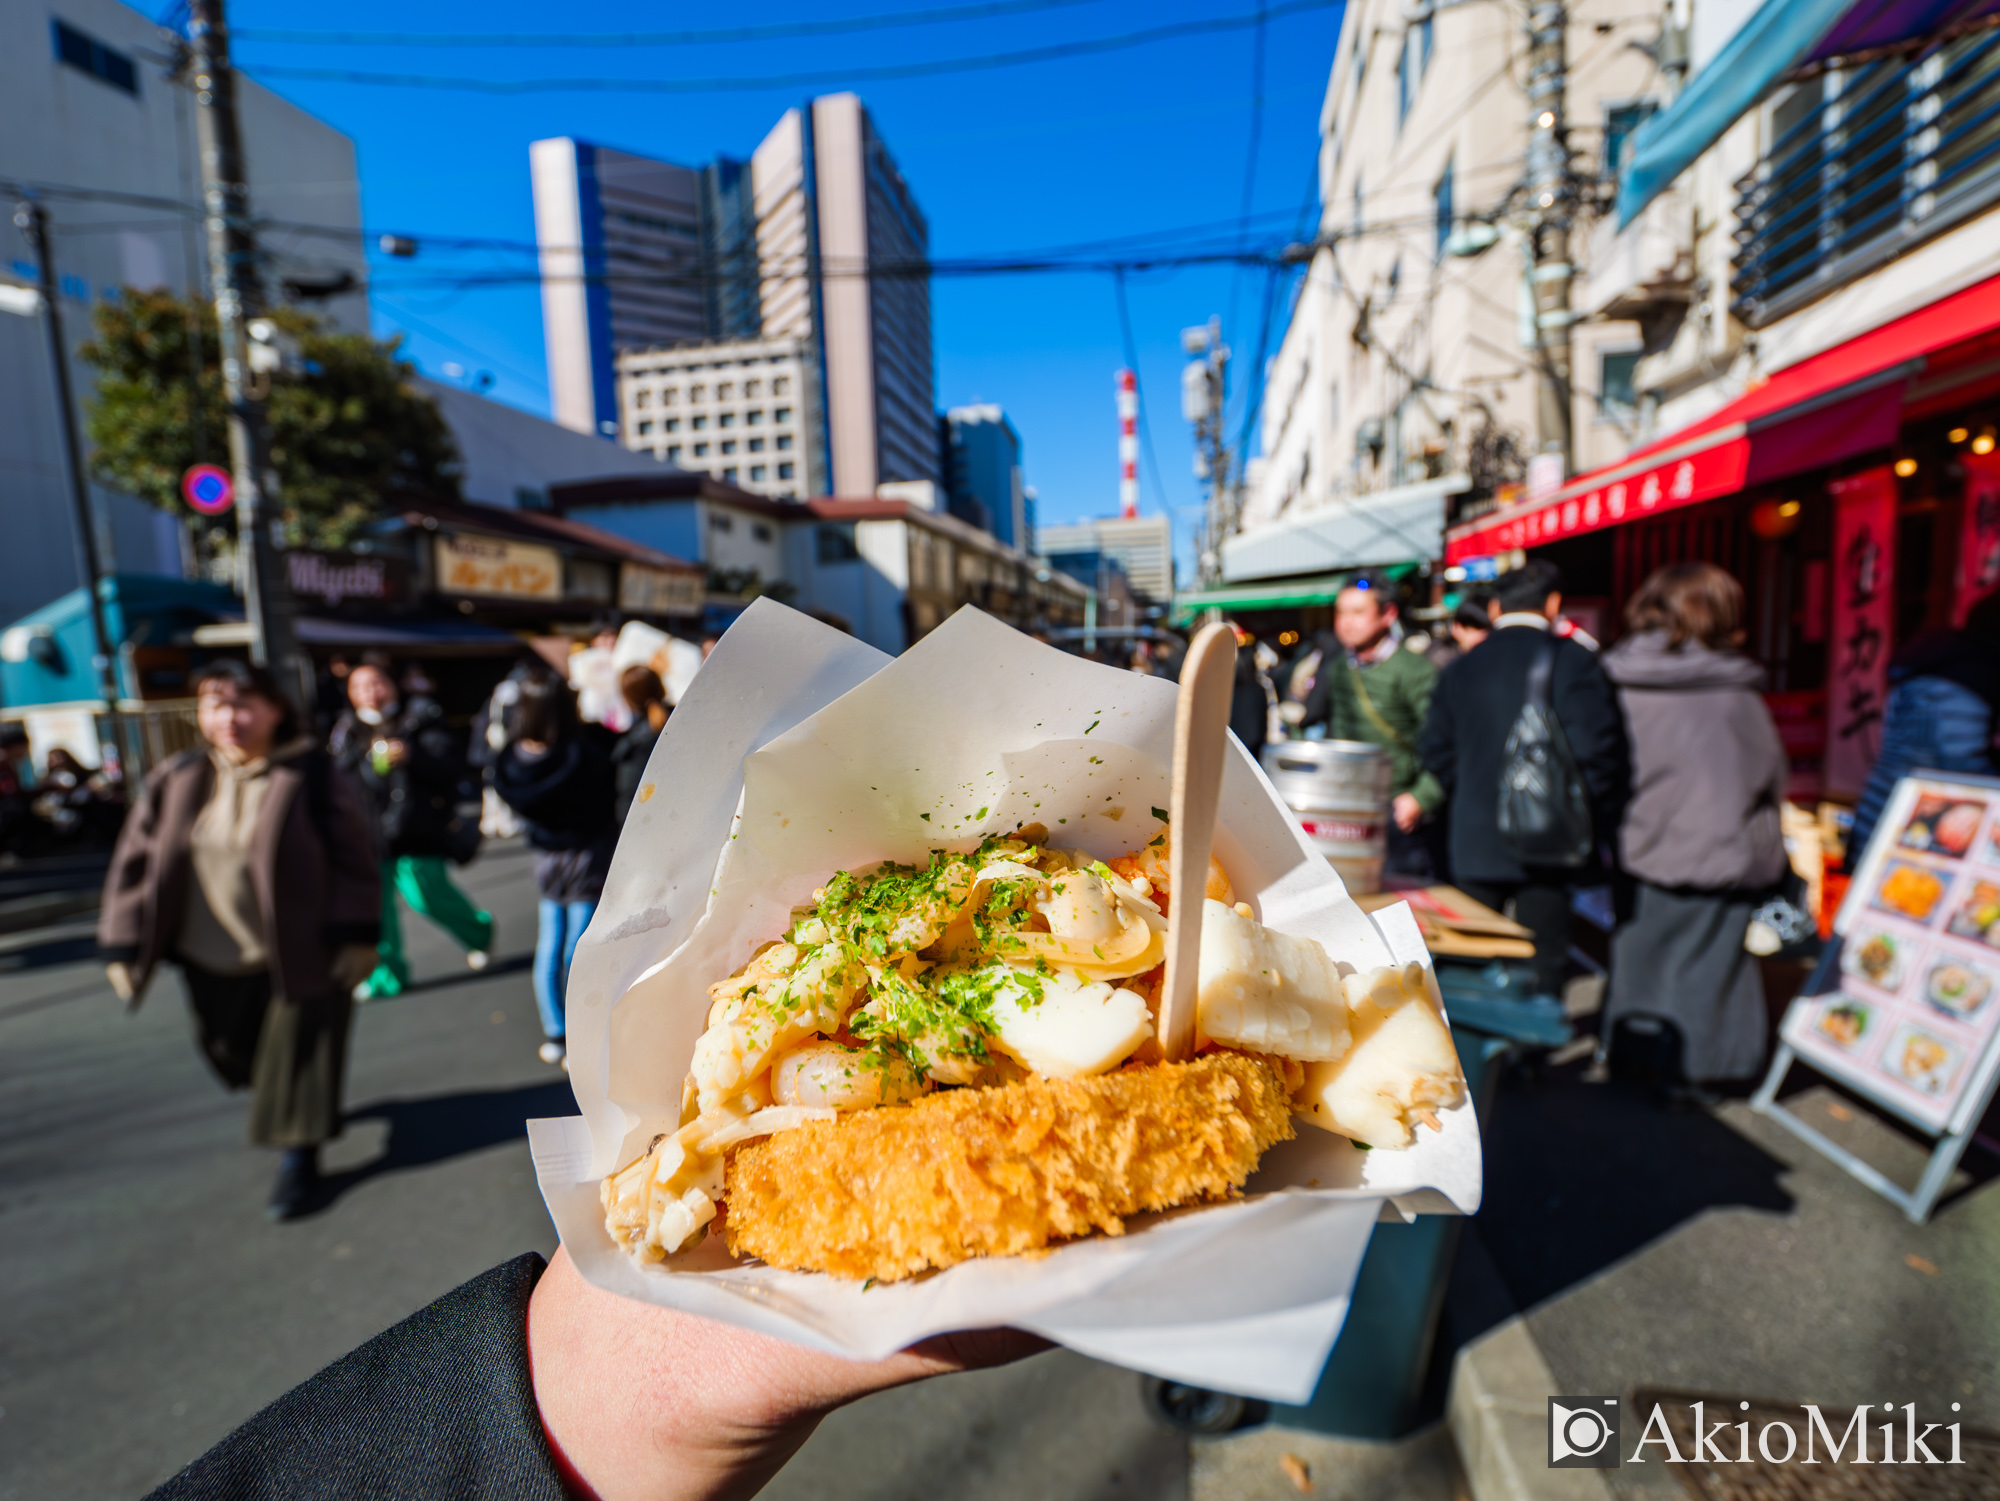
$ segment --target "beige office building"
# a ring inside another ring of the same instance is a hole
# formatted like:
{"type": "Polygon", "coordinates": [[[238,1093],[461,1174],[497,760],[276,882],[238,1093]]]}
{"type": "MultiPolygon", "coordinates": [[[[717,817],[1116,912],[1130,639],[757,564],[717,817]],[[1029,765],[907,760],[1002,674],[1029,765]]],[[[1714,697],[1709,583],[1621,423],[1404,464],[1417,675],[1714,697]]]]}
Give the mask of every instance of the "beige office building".
{"type": "Polygon", "coordinates": [[[625,351],[617,356],[619,417],[623,446],[766,496],[791,500],[825,492],[817,363],[808,340],[763,339],[625,351]]]}

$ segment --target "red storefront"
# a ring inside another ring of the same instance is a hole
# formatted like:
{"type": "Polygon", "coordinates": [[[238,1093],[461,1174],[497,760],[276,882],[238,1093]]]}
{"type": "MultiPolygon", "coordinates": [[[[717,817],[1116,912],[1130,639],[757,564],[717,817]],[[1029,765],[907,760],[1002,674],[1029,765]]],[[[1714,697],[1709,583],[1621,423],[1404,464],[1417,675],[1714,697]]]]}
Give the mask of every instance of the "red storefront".
{"type": "Polygon", "coordinates": [[[1447,565],[1530,551],[1560,564],[1569,595],[1591,603],[1608,639],[1616,637],[1622,604],[1652,570],[1668,562],[1700,558],[1724,566],[1743,583],[1749,603],[1745,649],[1770,669],[1773,710],[1794,753],[1797,798],[1853,796],[1873,757],[1889,658],[1912,634],[1957,623],[1970,603],[2000,582],[2000,277],[1986,280],[1776,373],[1716,413],[1542,499],[1476,518],[1447,532],[1447,565]]]}

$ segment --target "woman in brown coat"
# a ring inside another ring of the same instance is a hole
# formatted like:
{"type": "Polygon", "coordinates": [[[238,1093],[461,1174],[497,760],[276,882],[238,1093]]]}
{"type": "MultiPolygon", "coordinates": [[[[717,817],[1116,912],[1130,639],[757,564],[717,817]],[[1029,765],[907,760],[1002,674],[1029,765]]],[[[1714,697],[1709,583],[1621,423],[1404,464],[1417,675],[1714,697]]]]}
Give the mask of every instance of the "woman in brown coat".
{"type": "Polygon", "coordinates": [[[353,988],[373,968],[379,928],[379,874],[372,822],[356,789],[309,738],[270,672],[233,661],[213,663],[196,678],[198,724],[208,748],[175,756],[152,775],[120,834],[106,886],[98,936],[113,988],[133,1008],[162,960],[181,966],[202,1052],[227,1086],[253,1088],[250,1141],[285,1153],[269,1205],[273,1218],[291,1219],[308,1208],[318,1181],[318,1144],[338,1134],[353,988]]]}

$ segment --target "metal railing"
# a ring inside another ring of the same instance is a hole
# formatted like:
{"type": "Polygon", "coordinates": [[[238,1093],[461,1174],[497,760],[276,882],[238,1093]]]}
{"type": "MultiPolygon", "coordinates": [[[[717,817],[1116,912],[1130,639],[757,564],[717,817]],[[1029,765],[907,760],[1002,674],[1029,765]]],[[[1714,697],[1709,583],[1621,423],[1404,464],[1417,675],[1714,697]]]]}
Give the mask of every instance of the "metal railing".
{"type": "Polygon", "coordinates": [[[202,744],[196,718],[196,700],[188,699],[121,702],[114,733],[112,717],[100,700],[0,708],[0,721],[19,721],[27,727],[32,740],[38,724],[88,714],[100,745],[116,745],[121,766],[128,782],[135,783],[171,756],[202,744]]]}
{"type": "Polygon", "coordinates": [[[1768,322],[2000,201],[2000,27],[1939,41],[1920,53],[1831,70],[1802,84],[1774,108],[1776,135],[1762,161],[1735,184],[1738,193],[1732,303],[1739,318],[1754,327],[1768,322]]]}

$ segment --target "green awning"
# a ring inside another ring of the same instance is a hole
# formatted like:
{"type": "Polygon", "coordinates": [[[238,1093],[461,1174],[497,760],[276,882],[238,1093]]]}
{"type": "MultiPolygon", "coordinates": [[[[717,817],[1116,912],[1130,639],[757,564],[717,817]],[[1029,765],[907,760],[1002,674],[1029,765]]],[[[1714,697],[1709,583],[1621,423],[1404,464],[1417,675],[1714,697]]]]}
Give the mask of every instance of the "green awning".
{"type": "Polygon", "coordinates": [[[1360,572],[1368,571],[1397,582],[1417,572],[1421,565],[1411,561],[1369,570],[1352,570],[1262,584],[1231,587],[1176,595],[1171,616],[1178,625],[1190,622],[1211,608],[1234,614],[1329,604],[1360,572]]]}

